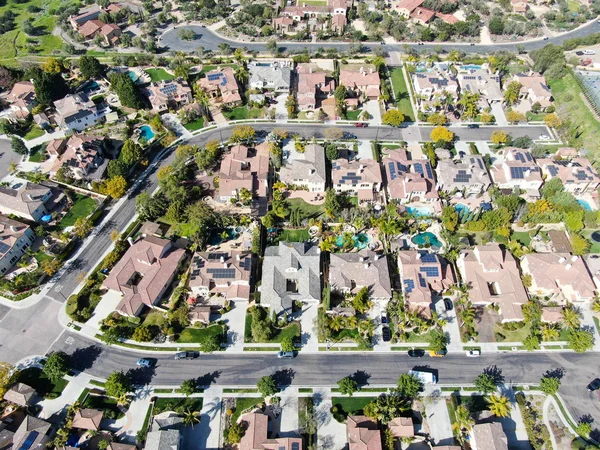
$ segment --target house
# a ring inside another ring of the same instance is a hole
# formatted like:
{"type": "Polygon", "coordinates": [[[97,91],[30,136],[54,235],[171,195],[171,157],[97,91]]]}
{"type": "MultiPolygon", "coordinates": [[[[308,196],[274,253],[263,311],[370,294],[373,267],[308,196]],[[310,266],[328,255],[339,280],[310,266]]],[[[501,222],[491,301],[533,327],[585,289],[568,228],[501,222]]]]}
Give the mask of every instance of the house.
{"type": "Polygon", "coordinates": [[[197,323],[205,324],[206,325],[210,323],[210,318],[212,310],[212,306],[194,305],[189,309],[188,314],[189,324],[193,326],[197,323]]]}
{"type": "Polygon", "coordinates": [[[151,103],[153,111],[160,113],[166,112],[170,109],[177,110],[183,106],[190,104],[193,100],[192,90],[186,81],[181,78],[177,78],[172,80],[164,80],[157,82],[153,82],[146,88],[145,93],[151,103]]]}
{"type": "Polygon", "coordinates": [[[526,13],[529,8],[529,6],[527,0],[511,0],[510,2],[514,13],[522,14],[526,13]]]}
{"type": "Polygon", "coordinates": [[[313,111],[320,107],[320,101],[333,94],[335,90],[335,80],[327,75],[317,64],[311,63],[302,63],[297,65],[296,71],[297,73],[297,92],[296,92],[298,107],[301,111],[313,111]]]}
{"type": "Polygon", "coordinates": [[[26,414],[25,418],[12,437],[12,449],[33,449],[44,448],[49,444],[50,440],[51,424],[45,421],[26,414]]]}
{"type": "Polygon", "coordinates": [[[364,416],[348,416],[346,423],[347,432],[348,450],[382,450],[381,432],[378,428],[377,423],[370,419],[364,416]]]}
{"type": "Polygon", "coordinates": [[[65,150],[67,141],[66,139],[59,138],[57,139],[53,139],[46,144],[46,152],[52,157],[57,157],[62,154],[65,150]]]}
{"type": "Polygon", "coordinates": [[[392,292],[390,274],[386,255],[381,255],[367,249],[363,249],[357,253],[330,253],[329,276],[329,282],[332,290],[345,294],[355,295],[364,287],[368,288],[369,297],[371,300],[387,302],[392,298],[392,292]]]}
{"type": "Polygon", "coordinates": [[[472,446],[473,450],[508,450],[508,439],[502,428],[502,424],[498,422],[491,423],[483,423],[474,425],[471,432],[472,440],[472,446]]]}
{"type": "Polygon", "coordinates": [[[537,164],[541,168],[543,176],[546,182],[557,177],[562,181],[565,191],[569,192],[574,195],[594,194],[600,185],[600,176],[596,170],[587,158],[580,157],[576,157],[571,159],[552,159],[546,158],[537,160],[537,164]]]}
{"type": "Polygon", "coordinates": [[[436,15],[435,11],[426,8],[418,7],[412,11],[410,15],[410,19],[424,26],[428,25],[432,21],[436,15]]]}
{"type": "Polygon", "coordinates": [[[24,407],[28,406],[31,400],[36,394],[35,389],[23,383],[16,383],[7,390],[2,399],[13,404],[24,407]]]}
{"type": "MultiPolygon", "coordinates": [[[[74,134],[69,138],[64,140],[65,143],[63,152],[56,159],[50,171],[53,175],[60,169],[65,167],[68,171],[70,176],[77,180],[90,179],[98,180],[102,179],[108,163],[105,159],[105,138],[91,135],[79,134],[74,134]]],[[[55,153],[59,153],[59,148],[53,148],[55,153]]],[[[52,145],[56,147],[56,143],[52,145]]]]}
{"type": "Polygon", "coordinates": [[[380,95],[380,80],[379,73],[373,64],[347,64],[341,65],[339,75],[339,81],[347,90],[350,97],[359,98],[361,101],[366,100],[378,100],[380,95]]]}
{"type": "Polygon", "coordinates": [[[113,46],[117,44],[122,34],[120,27],[114,24],[104,24],[100,30],[100,35],[105,39],[105,44],[109,46],[113,46]]]}
{"type": "Polygon", "coordinates": [[[220,170],[218,174],[219,178],[219,185],[216,196],[216,200],[220,202],[228,202],[232,199],[237,200],[243,188],[253,194],[253,198],[260,203],[266,204],[269,186],[269,151],[267,142],[264,142],[253,148],[238,144],[232,147],[228,153],[226,153],[221,162],[220,170]]]}
{"type": "Polygon", "coordinates": [[[277,314],[292,312],[292,304],[296,301],[307,302],[318,304],[321,298],[321,252],[317,246],[305,242],[301,243],[279,242],[279,246],[270,246],[266,248],[262,268],[261,305],[268,307],[277,314]]]}
{"type": "Polygon", "coordinates": [[[296,27],[296,23],[294,19],[290,17],[278,17],[273,19],[273,26],[274,30],[282,34],[286,34],[294,32],[296,27]]]}
{"type": "Polygon", "coordinates": [[[436,185],[432,167],[427,159],[413,160],[411,154],[404,149],[389,151],[383,161],[386,177],[386,187],[389,198],[398,200],[402,203],[418,202],[429,203],[439,203],[439,196],[435,187],[436,185]]]}
{"type": "Polygon", "coordinates": [[[375,200],[375,194],[381,190],[382,182],[382,176],[380,167],[378,162],[370,159],[359,160],[350,160],[343,158],[332,161],[332,183],[333,187],[338,194],[345,194],[353,196],[358,196],[359,202],[371,202],[375,200]]]}
{"type": "Polygon", "coordinates": [[[520,98],[528,102],[530,106],[535,103],[539,103],[543,109],[553,104],[552,95],[544,76],[538,73],[530,72],[526,74],[514,74],[511,81],[518,81],[521,85],[520,98]]]}
{"type": "Polygon", "coordinates": [[[51,188],[47,186],[28,182],[24,182],[20,187],[14,188],[0,187],[0,213],[8,215],[14,215],[31,221],[40,222],[42,217],[50,214],[46,206],[49,203],[53,196],[51,188]]]}
{"type": "Polygon", "coordinates": [[[164,430],[152,431],[147,434],[146,442],[144,450],[179,450],[180,448],[182,438],[180,430],[174,429],[164,430]]]}
{"type": "Polygon", "coordinates": [[[520,306],[528,302],[528,297],[520,275],[519,268],[516,260],[509,251],[495,243],[489,243],[485,245],[478,245],[473,249],[462,250],[456,264],[464,283],[470,287],[469,298],[473,304],[482,306],[493,305],[499,306],[502,317],[502,322],[520,321],[524,319],[520,306]]]}
{"type": "Polygon", "coordinates": [[[318,144],[307,144],[303,154],[282,166],[279,173],[280,181],[287,184],[306,188],[310,192],[325,192],[327,176],[324,148],[318,144]]]}
{"type": "Polygon", "coordinates": [[[0,215],[0,276],[4,275],[9,269],[13,267],[26,252],[35,241],[35,234],[30,226],[12,219],[4,215],[0,215]]]}
{"type": "Polygon", "coordinates": [[[279,60],[271,62],[253,62],[248,65],[249,75],[249,85],[251,89],[264,90],[269,90],[278,93],[289,93],[291,86],[292,62],[288,60],[279,60]]]}
{"type": "Polygon", "coordinates": [[[80,9],[77,15],[71,16],[69,17],[69,21],[74,30],[76,31],[84,24],[89,21],[98,19],[99,16],[104,12],[101,6],[94,4],[93,5],[86,7],[80,9]]]}
{"type": "Polygon", "coordinates": [[[14,84],[12,89],[6,98],[15,117],[19,119],[23,119],[29,115],[34,107],[38,104],[36,97],[35,89],[33,83],[28,81],[22,81],[14,84]]]}
{"type": "Polygon", "coordinates": [[[233,250],[229,252],[198,252],[194,254],[190,269],[189,286],[193,295],[204,298],[204,305],[224,306],[225,301],[248,301],[250,296],[250,283],[253,263],[252,254],[233,250]]]}
{"type": "Polygon", "coordinates": [[[455,100],[458,96],[459,85],[455,78],[450,73],[443,71],[433,71],[431,72],[418,72],[412,75],[413,86],[421,109],[431,109],[429,103],[434,97],[440,97],[446,95],[452,96],[455,100]]]}
{"type": "Polygon", "coordinates": [[[56,111],[55,116],[55,121],[60,128],[73,132],[80,132],[89,127],[97,124],[104,115],[104,111],[100,111],[95,103],[88,98],[83,92],[72,94],[54,102],[54,106],[56,111]]]}
{"type": "Polygon", "coordinates": [[[531,275],[532,284],[528,290],[533,295],[544,297],[550,297],[552,301],[571,302],[591,301],[595,295],[596,287],[584,260],[581,256],[573,256],[567,253],[532,253],[524,256],[521,260],[522,273],[531,275]]]}
{"type": "Polygon", "coordinates": [[[94,38],[100,31],[105,24],[105,23],[99,20],[88,20],[81,26],[77,30],[80,35],[86,40],[94,38]]]}
{"type": "Polygon", "coordinates": [[[459,68],[456,78],[460,87],[461,93],[468,92],[480,94],[479,106],[483,108],[489,107],[492,103],[501,103],[504,99],[501,87],[501,80],[500,75],[491,73],[488,67],[485,65],[480,68],[459,68]]]}
{"type": "Polygon", "coordinates": [[[424,2],[424,0],[402,0],[398,1],[394,1],[392,4],[392,10],[397,12],[400,15],[407,19],[408,19],[415,9],[421,6],[424,2]]]}
{"type": "Polygon", "coordinates": [[[436,167],[437,183],[437,189],[448,193],[452,193],[456,191],[464,192],[466,196],[482,194],[487,191],[491,184],[491,179],[486,167],[483,157],[479,155],[468,155],[461,159],[456,158],[452,159],[439,159],[436,167]]]}
{"type": "Polygon", "coordinates": [[[453,25],[457,24],[461,20],[452,14],[446,14],[438,12],[436,12],[436,18],[448,24],[453,25]]]}
{"type": "Polygon", "coordinates": [[[490,171],[494,183],[501,189],[511,189],[518,188],[528,191],[528,195],[539,196],[539,190],[543,182],[542,174],[531,153],[527,150],[510,147],[506,147],[503,152],[503,158],[493,164],[490,171]]]}
{"type": "Polygon", "coordinates": [[[261,412],[253,412],[248,414],[244,414],[240,419],[246,430],[239,444],[239,450],[301,450],[303,446],[302,438],[296,437],[292,437],[268,438],[268,424],[269,416],[261,412]]]}
{"type": "Polygon", "coordinates": [[[127,316],[138,316],[144,306],[152,307],[157,304],[177,273],[180,264],[184,258],[186,252],[182,249],[174,248],[170,241],[152,236],[147,236],[133,244],[111,271],[108,277],[104,280],[103,287],[121,293],[123,297],[117,307],[117,311],[127,316]]]}
{"type": "Polygon", "coordinates": [[[413,421],[411,417],[398,417],[393,419],[388,423],[388,427],[394,437],[400,439],[415,436],[414,427],[413,421]]]}
{"type": "Polygon", "coordinates": [[[334,33],[338,35],[342,35],[345,31],[348,21],[345,15],[337,14],[332,16],[330,20],[331,22],[331,29],[334,33]]]}
{"type": "Polygon", "coordinates": [[[433,306],[433,295],[439,295],[450,287],[456,280],[450,264],[438,254],[414,250],[403,250],[398,252],[398,264],[404,298],[410,309],[417,311],[422,315],[426,317],[430,317],[433,306]]]}
{"type": "Polygon", "coordinates": [[[239,105],[243,102],[240,93],[240,89],[236,79],[234,70],[230,67],[220,67],[206,73],[204,78],[199,79],[199,86],[212,98],[214,102],[228,106],[234,106],[239,105]]]}
{"type": "Polygon", "coordinates": [[[73,418],[72,427],[78,429],[98,431],[100,429],[100,425],[103,418],[103,411],[99,409],[86,408],[77,410],[73,418]]]}

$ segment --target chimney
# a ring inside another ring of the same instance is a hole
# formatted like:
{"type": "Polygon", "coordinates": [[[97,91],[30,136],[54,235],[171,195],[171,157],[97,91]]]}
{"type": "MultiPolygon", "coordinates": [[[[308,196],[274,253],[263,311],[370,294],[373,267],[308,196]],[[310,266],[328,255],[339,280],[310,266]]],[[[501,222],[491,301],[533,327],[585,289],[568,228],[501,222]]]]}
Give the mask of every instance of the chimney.
{"type": "Polygon", "coordinates": [[[236,260],[239,261],[241,260],[240,254],[237,254],[236,256],[236,260]]]}
{"type": "Polygon", "coordinates": [[[130,245],[133,246],[134,242],[132,237],[127,237],[127,240],[130,245]]]}
{"type": "Polygon", "coordinates": [[[364,68],[362,65],[360,68],[360,73],[364,73],[364,68]]]}
{"type": "Polygon", "coordinates": [[[228,264],[227,263],[223,263],[223,268],[227,269],[228,268],[228,264]]]}
{"type": "Polygon", "coordinates": [[[224,256],[220,256],[220,262],[223,263],[225,262],[225,260],[224,256]]]}
{"type": "Polygon", "coordinates": [[[311,175],[315,173],[316,171],[316,169],[312,168],[310,168],[309,171],[309,175],[311,175]]]}
{"type": "Polygon", "coordinates": [[[565,266],[566,270],[567,270],[571,269],[572,265],[570,264],[568,264],[565,266]]]}
{"type": "Polygon", "coordinates": [[[359,259],[360,262],[364,262],[365,258],[362,256],[360,256],[359,259]]]}
{"type": "Polygon", "coordinates": [[[564,263],[566,260],[566,258],[564,257],[560,257],[558,261],[560,264],[564,263]]]}
{"type": "Polygon", "coordinates": [[[419,260],[421,259],[421,255],[420,252],[417,252],[416,259],[419,260]]]}
{"type": "Polygon", "coordinates": [[[369,70],[369,74],[370,72],[372,75],[373,71],[373,69],[372,66],[369,70]]]}
{"type": "Polygon", "coordinates": [[[309,73],[312,74],[313,72],[312,66],[311,68],[309,65],[309,73]]]}
{"type": "Polygon", "coordinates": [[[571,257],[571,261],[574,262],[576,262],[578,260],[578,256],[575,256],[575,255],[571,257]]]}
{"type": "Polygon", "coordinates": [[[12,232],[17,232],[18,230],[18,228],[16,226],[12,225],[11,224],[10,228],[12,232]]]}
{"type": "Polygon", "coordinates": [[[379,260],[382,256],[383,255],[377,254],[374,256],[374,260],[376,261],[379,260]]]}
{"type": "Polygon", "coordinates": [[[360,171],[364,170],[365,166],[362,164],[360,164],[359,169],[360,171]]]}
{"type": "Polygon", "coordinates": [[[365,263],[364,266],[365,269],[368,269],[370,265],[369,263],[365,263]]]}

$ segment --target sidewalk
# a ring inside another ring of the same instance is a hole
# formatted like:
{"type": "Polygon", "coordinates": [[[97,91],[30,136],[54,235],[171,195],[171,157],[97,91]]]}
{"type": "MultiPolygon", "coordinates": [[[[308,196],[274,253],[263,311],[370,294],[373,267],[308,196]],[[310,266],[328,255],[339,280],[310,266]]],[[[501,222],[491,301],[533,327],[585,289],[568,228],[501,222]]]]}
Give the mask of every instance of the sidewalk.
{"type": "Polygon", "coordinates": [[[77,400],[92,378],[84,373],[80,373],[73,377],[64,377],[70,380],[62,393],[58,398],[50,400],[46,399],[42,401],[39,405],[42,409],[40,413],[39,417],[43,419],[48,419],[57,418],[66,413],[65,408],[66,405],[73,405],[77,400]]]}

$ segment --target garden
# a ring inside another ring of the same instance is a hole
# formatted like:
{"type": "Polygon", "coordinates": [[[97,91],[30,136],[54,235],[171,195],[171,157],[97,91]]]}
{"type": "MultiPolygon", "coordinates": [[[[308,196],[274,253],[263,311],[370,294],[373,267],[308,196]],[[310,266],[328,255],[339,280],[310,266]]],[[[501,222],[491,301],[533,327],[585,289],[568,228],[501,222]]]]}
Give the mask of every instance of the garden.
{"type": "Polygon", "coordinates": [[[259,306],[254,306],[247,309],[245,328],[245,342],[250,343],[281,343],[286,340],[294,342],[298,342],[301,334],[300,322],[289,322],[283,319],[276,321],[271,317],[269,317],[269,309],[259,306]]]}

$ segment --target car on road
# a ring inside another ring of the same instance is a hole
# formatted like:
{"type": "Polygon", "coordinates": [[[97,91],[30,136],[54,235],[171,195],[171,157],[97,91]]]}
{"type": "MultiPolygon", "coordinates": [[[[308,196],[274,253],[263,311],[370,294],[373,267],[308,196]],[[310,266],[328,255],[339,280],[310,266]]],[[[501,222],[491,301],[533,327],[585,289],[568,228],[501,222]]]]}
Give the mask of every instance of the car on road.
{"type": "Polygon", "coordinates": [[[581,51],[577,51],[574,53],[578,56],[582,56],[583,54],[583,52],[581,51]]]}
{"type": "Polygon", "coordinates": [[[381,314],[381,322],[382,324],[386,324],[387,322],[387,315],[386,311],[382,311],[381,314]]]}
{"type": "Polygon", "coordinates": [[[352,133],[347,132],[343,132],[343,134],[342,138],[345,139],[355,139],[358,137],[352,133]]]}
{"type": "Polygon", "coordinates": [[[425,355],[425,351],[422,349],[412,349],[408,351],[408,356],[411,357],[416,358],[420,358],[424,356],[425,355]]]}
{"type": "Polygon", "coordinates": [[[449,298],[444,298],[443,300],[446,311],[451,311],[453,308],[453,304],[451,299],[449,298]]]}
{"type": "Polygon", "coordinates": [[[391,331],[389,327],[388,326],[384,326],[382,330],[382,337],[384,342],[389,342],[391,339],[391,331]]]}
{"type": "Polygon", "coordinates": [[[583,54],[586,55],[595,55],[595,51],[591,50],[583,50],[583,54]]]}
{"type": "Polygon", "coordinates": [[[195,359],[199,357],[199,352],[197,351],[186,351],[182,352],[179,352],[175,354],[175,358],[176,360],[180,360],[184,359],[189,360],[195,359]]]}
{"type": "Polygon", "coordinates": [[[550,37],[546,36],[542,39],[545,41],[549,39],[549,38],[550,37]]]}
{"type": "Polygon", "coordinates": [[[152,366],[153,364],[153,363],[150,359],[146,358],[141,358],[137,360],[136,365],[140,367],[144,367],[148,368],[152,366]]]}
{"type": "Polygon", "coordinates": [[[543,134],[539,136],[539,140],[551,140],[550,136],[543,134]]]}
{"type": "Polygon", "coordinates": [[[290,351],[279,351],[277,355],[278,358],[283,359],[291,359],[295,357],[294,352],[290,351]]]}
{"type": "Polygon", "coordinates": [[[357,122],[358,123],[354,123],[354,127],[360,128],[364,128],[368,127],[368,124],[367,123],[357,122]]]}
{"type": "Polygon", "coordinates": [[[600,389],[600,380],[599,378],[595,378],[587,387],[587,390],[591,392],[597,390],[599,387],[600,389]]]}
{"type": "Polygon", "coordinates": [[[480,127],[479,126],[478,124],[470,124],[469,123],[468,128],[472,129],[476,129],[480,127]]]}
{"type": "Polygon", "coordinates": [[[478,357],[481,355],[481,351],[479,350],[469,350],[466,352],[466,356],[469,357],[478,357]]]}
{"type": "Polygon", "coordinates": [[[446,355],[448,350],[444,349],[439,351],[430,350],[429,353],[430,357],[442,357],[446,355]]]}

